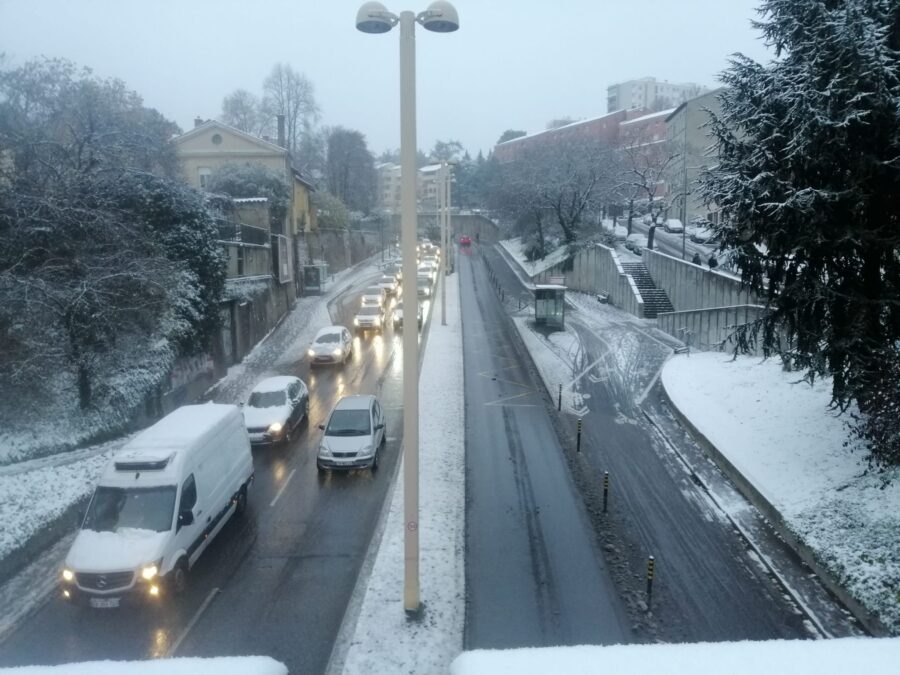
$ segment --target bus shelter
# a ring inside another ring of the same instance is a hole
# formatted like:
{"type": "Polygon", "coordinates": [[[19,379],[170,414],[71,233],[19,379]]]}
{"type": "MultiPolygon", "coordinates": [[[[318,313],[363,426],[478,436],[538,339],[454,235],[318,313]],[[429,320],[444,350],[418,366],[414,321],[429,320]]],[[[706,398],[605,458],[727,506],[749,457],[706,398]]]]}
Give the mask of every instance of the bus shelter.
{"type": "Polygon", "coordinates": [[[534,286],[535,298],[535,320],[536,324],[564,330],[565,301],[566,286],[555,284],[539,284],[534,286]]]}
{"type": "Polygon", "coordinates": [[[311,264],[303,265],[303,291],[305,295],[314,294],[320,294],[324,292],[327,279],[327,264],[323,261],[315,261],[311,264]]]}

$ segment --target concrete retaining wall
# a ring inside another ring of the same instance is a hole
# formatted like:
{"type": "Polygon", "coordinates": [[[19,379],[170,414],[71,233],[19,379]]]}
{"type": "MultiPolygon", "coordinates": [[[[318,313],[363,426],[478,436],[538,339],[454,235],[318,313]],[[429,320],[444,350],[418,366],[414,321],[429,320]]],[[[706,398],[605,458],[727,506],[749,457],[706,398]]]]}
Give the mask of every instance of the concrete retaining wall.
{"type": "MultiPolygon", "coordinates": [[[[764,315],[765,308],[759,305],[738,305],[738,306],[660,313],[657,317],[658,328],[698,350],[709,351],[728,349],[727,339],[735,331],[735,326],[752,322],[764,315]]],[[[757,347],[751,354],[760,355],[762,351],[757,347]]]]}
{"type": "Polygon", "coordinates": [[[552,276],[564,276],[567,288],[597,295],[606,296],[611,304],[637,317],[644,318],[644,304],[639,292],[631,277],[624,273],[618,256],[613,249],[603,245],[598,244],[581,249],[572,260],[571,269],[567,270],[565,262],[535,276],[534,283],[547,283],[552,276]]]}
{"type": "Polygon", "coordinates": [[[665,291],[676,311],[761,304],[759,299],[742,286],[740,281],[729,275],[708,269],[654,250],[643,249],[642,258],[656,286],[665,291]]]}

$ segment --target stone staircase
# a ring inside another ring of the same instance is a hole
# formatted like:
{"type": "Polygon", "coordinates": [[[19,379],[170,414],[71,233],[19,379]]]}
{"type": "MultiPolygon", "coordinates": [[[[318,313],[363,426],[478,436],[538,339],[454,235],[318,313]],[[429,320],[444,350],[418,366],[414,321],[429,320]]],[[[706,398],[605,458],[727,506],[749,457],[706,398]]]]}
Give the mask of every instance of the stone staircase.
{"type": "Polygon", "coordinates": [[[657,289],[644,263],[622,263],[621,265],[625,274],[631,276],[637,287],[644,303],[644,318],[656,318],[658,313],[675,311],[665,291],[657,289]]]}

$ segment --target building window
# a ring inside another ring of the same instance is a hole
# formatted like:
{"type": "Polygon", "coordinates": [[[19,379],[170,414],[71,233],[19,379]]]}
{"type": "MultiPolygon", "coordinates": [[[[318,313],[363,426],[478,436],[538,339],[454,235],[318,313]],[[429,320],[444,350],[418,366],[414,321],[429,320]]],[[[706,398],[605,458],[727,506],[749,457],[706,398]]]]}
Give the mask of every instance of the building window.
{"type": "Polygon", "coordinates": [[[222,142],[222,138],[220,134],[214,134],[211,138],[212,143],[216,145],[220,145],[222,142]]]}
{"type": "Polygon", "coordinates": [[[198,169],[199,187],[202,189],[207,189],[209,184],[211,174],[212,170],[208,167],[201,167],[198,169]]]}

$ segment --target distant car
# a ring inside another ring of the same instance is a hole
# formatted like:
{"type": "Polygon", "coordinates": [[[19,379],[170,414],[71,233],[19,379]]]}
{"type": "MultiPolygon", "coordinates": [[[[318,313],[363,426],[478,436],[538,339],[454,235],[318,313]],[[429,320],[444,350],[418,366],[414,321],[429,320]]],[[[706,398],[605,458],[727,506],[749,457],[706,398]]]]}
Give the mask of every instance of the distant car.
{"type": "Polygon", "coordinates": [[[379,286],[371,286],[364,289],[361,299],[361,307],[372,306],[384,306],[386,299],[386,294],[383,288],[379,286]]]}
{"type": "Polygon", "coordinates": [[[317,467],[320,472],[330,469],[348,469],[368,468],[373,471],[377,470],[380,450],[385,446],[385,420],[382,407],[376,398],[370,395],[356,395],[345,397],[339,400],[330,414],[326,423],[319,426],[324,432],[317,454],[317,467]]]}
{"type": "Polygon", "coordinates": [[[471,246],[472,241],[470,237],[467,235],[462,235],[459,240],[459,242],[460,246],[467,247],[471,246]]]}
{"type": "Polygon", "coordinates": [[[640,255],[643,249],[647,247],[648,243],[648,239],[646,235],[634,233],[628,236],[625,241],[625,247],[629,250],[638,255],[640,255]]]}
{"type": "Polygon", "coordinates": [[[712,243],[715,238],[715,234],[710,228],[698,227],[691,232],[689,237],[692,242],[702,244],[712,243]]]}
{"type": "Polygon", "coordinates": [[[679,219],[666,219],[663,224],[664,230],[670,233],[684,233],[684,226],[679,219]]]}
{"type": "Polygon", "coordinates": [[[309,409],[309,392],[305,383],[299,378],[291,376],[279,376],[265,379],[255,386],[243,408],[243,414],[251,444],[272,444],[282,441],[289,442],[293,432],[308,415],[309,409]]]}
{"type": "Polygon", "coordinates": [[[311,365],[334,363],[344,363],[352,357],[352,338],[348,329],[343,326],[330,326],[320,330],[316,335],[307,352],[311,365]]]}
{"type": "Polygon", "coordinates": [[[438,266],[432,262],[422,262],[418,267],[417,271],[418,275],[427,274],[432,281],[436,280],[438,266]]]}
{"type": "Polygon", "coordinates": [[[393,275],[387,274],[382,276],[378,284],[379,287],[389,295],[392,295],[397,292],[399,285],[397,279],[393,275]]]}
{"type": "MultiPolygon", "coordinates": [[[[404,315],[403,302],[401,301],[394,307],[392,320],[395,328],[402,327],[403,325],[403,317],[404,315]]],[[[417,302],[417,323],[419,328],[421,328],[423,323],[423,318],[422,305],[417,302]]]]}
{"type": "Polygon", "coordinates": [[[367,330],[374,330],[379,332],[383,332],[385,320],[384,313],[384,307],[380,305],[362,306],[358,311],[353,322],[357,332],[363,332],[367,330]]]}
{"type": "Polygon", "coordinates": [[[394,263],[386,267],[385,274],[394,276],[398,283],[398,284],[402,284],[402,263],[394,263]]]}
{"type": "Polygon", "coordinates": [[[419,278],[417,281],[417,296],[421,298],[431,298],[431,283],[430,279],[419,278]]]}

